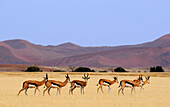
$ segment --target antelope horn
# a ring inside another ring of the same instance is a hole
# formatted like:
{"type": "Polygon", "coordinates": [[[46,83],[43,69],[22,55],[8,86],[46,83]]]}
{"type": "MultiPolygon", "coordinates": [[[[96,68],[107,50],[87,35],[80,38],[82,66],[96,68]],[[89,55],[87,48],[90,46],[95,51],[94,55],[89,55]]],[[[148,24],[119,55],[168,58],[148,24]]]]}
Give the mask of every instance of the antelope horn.
{"type": "Polygon", "coordinates": [[[87,76],[88,78],[88,74],[87,72],[87,76]]]}
{"type": "Polygon", "coordinates": [[[85,74],[84,72],[84,77],[86,77],[85,74]]]}
{"type": "Polygon", "coordinates": [[[46,78],[48,78],[48,74],[46,72],[46,78]]]}

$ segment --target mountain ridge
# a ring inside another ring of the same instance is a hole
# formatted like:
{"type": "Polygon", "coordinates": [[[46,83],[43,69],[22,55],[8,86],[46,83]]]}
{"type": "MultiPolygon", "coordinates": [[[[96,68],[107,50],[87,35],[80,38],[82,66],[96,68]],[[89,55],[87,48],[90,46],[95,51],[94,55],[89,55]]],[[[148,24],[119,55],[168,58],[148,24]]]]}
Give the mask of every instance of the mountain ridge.
{"type": "Polygon", "coordinates": [[[12,40],[8,40],[0,42],[0,60],[1,60],[0,64],[35,64],[39,65],[56,66],[77,66],[98,67],[115,67],[119,66],[126,67],[145,67],[154,66],[161,65],[159,66],[169,67],[170,65],[170,34],[167,34],[153,41],[145,43],[134,45],[112,46],[89,47],[83,47],[70,42],[65,43],[58,45],[55,46],[51,45],[44,46],[40,45],[36,45],[25,40],[17,39],[12,40]]]}

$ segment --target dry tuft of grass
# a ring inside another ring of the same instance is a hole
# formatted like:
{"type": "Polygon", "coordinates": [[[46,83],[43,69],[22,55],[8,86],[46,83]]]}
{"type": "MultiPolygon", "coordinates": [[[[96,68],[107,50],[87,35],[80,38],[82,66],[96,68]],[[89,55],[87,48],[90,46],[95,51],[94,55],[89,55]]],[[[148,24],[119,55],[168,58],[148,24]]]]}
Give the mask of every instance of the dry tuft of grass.
{"type": "MultiPolygon", "coordinates": [[[[80,89],[76,88],[74,91],[74,95],[69,95],[70,83],[69,83],[64,87],[61,90],[61,95],[56,96],[56,93],[57,89],[51,89],[51,96],[49,96],[46,92],[44,97],[42,94],[44,85],[40,87],[41,93],[39,96],[38,90],[36,95],[35,96],[33,95],[34,91],[34,89],[28,89],[28,96],[24,95],[24,91],[19,95],[21,96],[17,96],[18,91],[22,88],[22,83],[26,80],[43,80],[43,76],[45,76],[45,73],[35,73],[17,72],[13,73],[1,72],[0,75],[0,85],[1,83],[0,92],[0,107],[48,107],[62,107],[104,107],[102,106],[109,107],[145,107],[169,107],[170,105],[170,84],[169,86],[170,80],[170,74],[168,73],[146,73],[142,75],[150,75],[151,77],[150,84],[146,84],[144,92],[140,93],[140,88],[136,88],[136,94],[131,96],[130,92],[130,88],[126,88],[124,92],[126,96],[120,95],[118,96],[117,92],[118,90],[118,83],[113,84],[111,87],[112,88],[110,93],[108,93],[108,87],[104,87],[104,92],[106,93],[102,94],[100,90],[98,95],[97,92],[97,88],[96,83],[97,85],[99,78],[113,79],[113,76],[117,75],[119,81],[124,79],[128,79],[132,80],[137,78],[139,74],[137,73],[90,73],[90,78],[86,87],[85,88],[85,95],[81,95],[80,93],[80,89]]],[[[50,72],[49,75],[49,80],[55,80],[64,81],[65,79],[65,74],[67,73],[54,73],[50,72]]],[[[69,73],[71,80],[77,79],[82,80],[83,73],[69,73]]]]}

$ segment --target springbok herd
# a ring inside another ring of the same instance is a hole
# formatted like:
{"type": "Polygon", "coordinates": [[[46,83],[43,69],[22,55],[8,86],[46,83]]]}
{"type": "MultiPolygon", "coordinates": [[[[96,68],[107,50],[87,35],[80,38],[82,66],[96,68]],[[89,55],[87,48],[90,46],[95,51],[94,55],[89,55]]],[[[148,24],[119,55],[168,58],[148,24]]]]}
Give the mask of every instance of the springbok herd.
{"type": "MultiPolygon", "coordinates": [[[[68,74],[64,77],[67,79],[63,82],[54,80],[48,80],[48,75],[47,73],[45,78],[41,81],[30,80],[26,81],[23,82],[23,86],[21,90],[18,92],[17,97],[24,89],[25,91],[25,95],[27,95],[27,92],[28,88],[35,88],[34,95],[36,94],[36,90],[38,90],[40,94],[40,90],[39,87],[45,84],[44,88],[46,89],[43,91],[43,95],[45,95],[45,93],[48,89],[48,93],[50,96],[50,92],[51,88],[57,88],[57,91],[56,96],[59,92],[60,95],[60,91],[62,87],[67,86],[65,85],[69,82],[71,85],[69,92],[69,93],[73,94],[73,90],[76,88],[80,88],[81,90],[81,94],[84,94],[84,87],[86,87],[87,83],[90,78],[88,74],[88,72],[86,76],[85,73],[83,77],[82,77],[84,80],[85,81],[77,80],[70,81],[70,78],[68,74]]],[[[120,88],[118,91],[118,95],[120,94],[120,90],[124,96],[124,88],[126,87],[130,87],[131,89],[131,94],[132,94],[134,90],[134,94],[135,92],[135,87],[141,87],[141,90],[144,90],[143,86],[148,83],[149,85],[149,82],[150,76],[145,77],[146,79],[147,80],[143,81],[142,75],[138,75],[140,76],[136,79],[134,80],[121,80],[119,84],[119,88],[120,88]]],[[[112,80],[104,79],[100,79],[97,85],[98,86],[99,84],[99,87],[97,89],[97,94],[99,91],[100,88],[103,94],[103,86],[107,86],[108,88],[108,92],[110,92],[111,88],[110,86],[115,83],[118,83],[118,77],[112,77],[114,78],[113,82],[112,80]]]]}

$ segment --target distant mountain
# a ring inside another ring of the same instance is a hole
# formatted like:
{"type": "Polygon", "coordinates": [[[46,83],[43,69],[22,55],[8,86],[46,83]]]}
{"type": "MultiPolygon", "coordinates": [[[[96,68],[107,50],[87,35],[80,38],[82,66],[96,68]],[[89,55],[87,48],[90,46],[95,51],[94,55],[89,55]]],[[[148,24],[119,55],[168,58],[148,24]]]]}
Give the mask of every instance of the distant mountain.
{"type": "Polygon", "coordinates": [[[50,66],[77,66],[98,67],[116,67],[120,66],[125,67],[148,67],[160,65],[164,67],[170,67],[170,34],[167,34],[156,40],[155,41],[136,45],[119,46],[115,47],[82,47],[78,45],[71,43],[66,43],[55,46],[50,45],[46,46],[36,45],[24,40],[11,40],[0,42],[0,64],[34,64],[50,66]]]}

